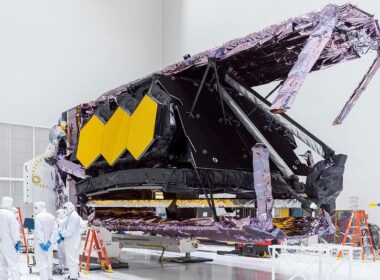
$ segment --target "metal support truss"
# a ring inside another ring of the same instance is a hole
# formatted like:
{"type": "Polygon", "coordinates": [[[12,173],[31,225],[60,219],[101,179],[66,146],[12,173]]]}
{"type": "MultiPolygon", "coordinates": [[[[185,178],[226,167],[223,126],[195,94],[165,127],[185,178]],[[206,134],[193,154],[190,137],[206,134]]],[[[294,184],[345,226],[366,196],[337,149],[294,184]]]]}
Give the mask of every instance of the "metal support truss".
{"type": "Polygon", "coordinates": [[[270,107],[269,103],[265,101],[262,97],[257,94],[254,94],[253,90],[248,89],[234,79],[227,75],[225,77],[225,82],[248,100],[254,104],[265,114],[283,126],[291,132],[295,136],[303,142],[313,150],[321,156],[326,159],[330,157],[335,152],[325,144],[303,128],[295,122],[285,115],[274,114],[270,112],[270,107]]]}
{"type": "Polygon", "coordinates": [[[229,94],[224,87],[220,86],[219,88],[221,96],[223,100],[228,106],[232,111],[247,130],[254,138],[258,143],[263,143],[267,147],[269,151],[270,157],[279,169],[285,176],[289,177],[295,174],[292,171],[289,167],[260,131],[252,122],[249,118],[240,107],[233,99],[229,94]]]}
{"type": "MultiPolygon", "coordinates": [[[[208,63],[200,84],[196,95],[191,108],[190,113],[189,113],[192,118],[193,114],[193,113],[198,100],[201,92],[203,88],[210,69],[211,67],[214,71],[214,75],[216,79],[217,91],[220,92],[220,86],[221,88],[217,67],[217,61],[214,57],[209,57],[208,63]]],[[[221,95],[220,94],[220,99],[223,117],[224,121],[226,121],[226,116],[224,106],[221,95]]]]}
{"type": "Polygon", "coordinates": [[[380,52],[378,52],[378,54],[374,61],[354,92],[343,108],[340,113],[336,118],[333,123],[333,125],[337,125],[342,123],[345,118],[346,118],[361,95],[365,90],[367,86],[373,77],[380,66],[380,52]]]}

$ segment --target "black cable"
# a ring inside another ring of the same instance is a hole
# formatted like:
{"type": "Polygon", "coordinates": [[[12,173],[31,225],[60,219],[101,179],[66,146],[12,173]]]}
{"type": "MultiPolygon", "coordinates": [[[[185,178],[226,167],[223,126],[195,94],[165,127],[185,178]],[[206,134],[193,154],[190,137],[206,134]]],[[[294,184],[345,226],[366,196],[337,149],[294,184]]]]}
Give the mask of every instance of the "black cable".
{"type": "MultiPolygon", "coordinates": [[[[216,214],[215,200],[214,202],[213,191],[212,193],[213,186],[211,182],[211,180],[208,172],[207,174],[207,181],[209,188],[210,198],[213,208],[216,214]]],[[[219,221],[219,216],[217,220],[219,221]]]]}
{"type": "Polygon", "coordinates": [[[166,186],[166,190],[167,190],[171,181],[173,175],[176,169],[177,168],[173,168],[167,183],[166,186]]]}
{"type": "Polygon", "coordinates": [[[270,92],[269,93],[266,97],[265,95],[265,99],[268,99],[281,85],[285,82],[283,81],[282,81],[270,92]]]}
{"type": "Polygon", "coordinates": [[[193,112],[197,103],[199,97],[204,85],[208,74],[211,67],[211,66],[212,65],[208,64],[206,69],[202,78],[201,84],[199,85],[197,93],[194,100],[190,111],[189,114],[192,118],[193,115],[193,112]]]}
{"type": "Polygon", "coordinates": [[[226,122],[226,115],[224,107],[224,103],[220,90],[221,87],[218,74],[217,69],[216,63],[214,63],[213,66],[215,74],[216,80],[217,91],[218,91],[220,99],[222,111],[223,117],[224,122],[226,122]]]}
{"type": "Polygon", "coordinates": [[[213,206],[212,202],[211,202],[206,190],[202,181],[199,173],[196,167],[194,167],[194,170],[196,174],[200,184],[205,196],[208,203],[209,207],[211,210],[213,215],[214,221],[219,222],[219,218],[216,213],[216,209],[213,206]]]}

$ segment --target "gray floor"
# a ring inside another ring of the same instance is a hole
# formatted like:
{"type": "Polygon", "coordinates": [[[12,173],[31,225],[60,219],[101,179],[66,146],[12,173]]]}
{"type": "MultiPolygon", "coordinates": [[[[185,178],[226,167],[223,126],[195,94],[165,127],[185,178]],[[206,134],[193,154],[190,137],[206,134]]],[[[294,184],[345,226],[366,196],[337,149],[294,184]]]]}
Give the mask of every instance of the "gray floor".
{"type": "MultiPolygon", "coordinates": [[[[131,268],[127,269],[115,270],[114,273],[97,272],[93,271],[86,275],[82,275],[81,279],[88,279],[101,280],[106,279],[151,280],[155,279],[176,280],[220,280],[225,279],[248,280],[270,280],[271,276],[270,272],[260,271],[254,270],[250,267],[246,268],[242,267],[247,260],[253,263],[256,259],[247,258],[243,258],[241,267],[235,266],[233,261],[229,263],[230,256],[218,256],[215,254],[215,261],[206,263],[184,264],[173,263],[165,261],[161,264],[158,262],[159,258],[159,252],[144,250],[132,251],[125,252],[124,257],[128,262],[131,268]]],[[[23,261],[21,262],[23,279],[39,279],[37,272],[33,271],[30,275],[23,261]]],[[[55,276],[54,279],[64,279],[64,276],[55,276]]],[[[169,257],[178,255],[168,253],[166,256],[169,257]]],[[[282,279],[282,277],[276,277],[276,279],[282,279]]],[[[235,257],[230,258],[235,259],[235,257]]]]}
{"type": "Polygon", "coordinates": [[[233,279],[242,280],[246,279],[257,280],[267,280],[271,279],[270,273],[249,270],[242,268],[223,266],[209,263],[197,264],[190,264],[180,265],[166,264],[162,266],[156,266],[155,268],[142,266],[138,267],[131,263],[131,267],[129,270],[125,270],[125,275],[127,275],[129,279],[155,279],[178,280],[189,280],[200,279],[208,280],[233,279]],[[136,278],[129,278],[129,277],[133,276],[136,278]]]}
{"type": "MultiPolygon", "coordinates": [[[[179,264],[167,262],[159,263],[158,261],[161,252],[152,250],[134,249],[124,249],[121,258],[122,261],[127,260],[130,266],[130,269],[115,270],[115,273],[95,272],[91,272],[87,275],[82,275],[80,279],[103,280],[111,279],[146,280],[164,279],[169,280],[226,280],[230,279],[245,280],[270,280],[271,276],[272,260],[243,257],[231,255],[225,256],[217,255],[214,251],[228,249],[221,247],[200,246],[200,250],[192,255],[194,256],[212,258],[212,262],[193,264],[179,264]]],[[[352,280],[378,280],[380,273],[380,261],[363,263],[360,261],[353,264],[352,269],[352,280]]],[[[34,268],[33,274],[29,274],[26,264],[26,259],[23,255],[20,259],[20,264],[22,272],[22,279],[36,280],[40,278],[34,268]]],[[[343,264],[338,275],[334,276],[333,280],[347,280],[347,268],[343,264]]],[[[285,263],[275,263],[276,270],[284,273],[290,267],[285,263]]],[[[306,279],[317,279],[318,271],[310,270],[311,276],[306,279]]],[[[177,254],[168,252],[164,254],[167,258],[181,256],[177,254]]],[[[280,280],[289,279],[290,276],[276,275],[276,280],[280,280]]],[[[302,268],[302,261],[293,263],[294,267],[302,268]]],[[[64,276],[55,276],[54,279],[64,279],[64,276]]],[[[298,276],[295,280],[303,279],[298,276]]],[[[335,258],[331,262],[337,262],[335,258]]]]}
{"type": "Polygon", "coordinates": [[[153,258],[148,261],[136,260],[130,260],[130,268],[124,272],[130,276],[136,276],[136,280],[139,277],[150,279],[185,280],[204,279],[214,280],[227,279],[233,279],[242,280],[246,279],[257,280],[268,280],[272,278],[269,272],[256,271],[239,267],[233,267],[224,265],[214,264],[213,262],[193,264],[181,264],[165,263],[160,266],[157,262],[157,258],[153,258]],[[156,264],[153,267],[152,264],[156,264]]]}

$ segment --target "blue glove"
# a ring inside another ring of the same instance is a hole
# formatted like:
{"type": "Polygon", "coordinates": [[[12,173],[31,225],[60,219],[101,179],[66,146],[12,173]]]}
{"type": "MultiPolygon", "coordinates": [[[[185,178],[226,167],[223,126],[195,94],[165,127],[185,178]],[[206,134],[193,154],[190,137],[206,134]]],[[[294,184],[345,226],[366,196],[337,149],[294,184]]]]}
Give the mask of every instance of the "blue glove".
{"type": "Polygon", "coordinates": [[[58,234],[57,244],[60,244],[64,239],[61,233],[58,234]]]}
{"type": "Polygon", "coordinates": [[[18,241],[15,246],[15,248],[16,252],[20,252],[21,246],[21,241],[18,241]]]}
{"type": "Polygon", "coordinates": [[[44,245],[45,251],[48,252],[51,246],[51,241],[50,240],[45,244],[44,245]]]}
{"type": "Polygon", "coordinates": [[[41,249],[41,250],[45,251],[45,245],[42,243],[40,243],[39,246],[41,249]]]}

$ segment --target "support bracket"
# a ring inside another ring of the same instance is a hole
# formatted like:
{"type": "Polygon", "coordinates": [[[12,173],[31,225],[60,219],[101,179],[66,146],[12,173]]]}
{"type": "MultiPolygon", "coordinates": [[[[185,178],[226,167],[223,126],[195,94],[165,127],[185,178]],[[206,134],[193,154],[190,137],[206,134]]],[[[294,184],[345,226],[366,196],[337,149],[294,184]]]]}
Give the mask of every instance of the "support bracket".
{"type": "Polygon", "coordinates": [[[218,60],[214,57],[209,57],[208,59],[208,63],[197,92],[190,111],[189,113],[190,117],[194,117],[193,114],[195,108],[198,101],[200,95],[205,84],[208,74],[211,68],[214,72],[214,75],[216,79],[216,84],[217,90],[219,94],[221,105],[223,117],[223,120],[226,121],[226,117],[223,100],[220,91],[221,86],[220,83],[219,74],[218,76],[217,62],[218,60]]]}

